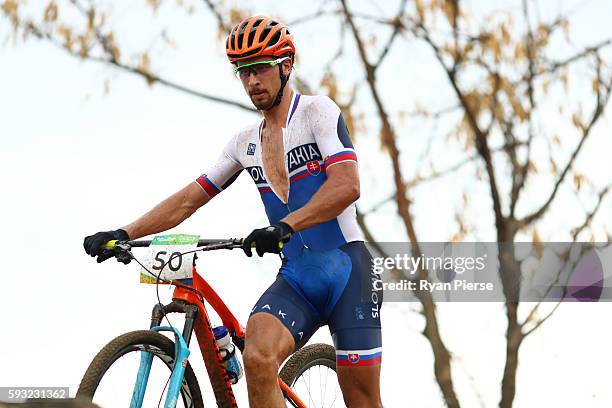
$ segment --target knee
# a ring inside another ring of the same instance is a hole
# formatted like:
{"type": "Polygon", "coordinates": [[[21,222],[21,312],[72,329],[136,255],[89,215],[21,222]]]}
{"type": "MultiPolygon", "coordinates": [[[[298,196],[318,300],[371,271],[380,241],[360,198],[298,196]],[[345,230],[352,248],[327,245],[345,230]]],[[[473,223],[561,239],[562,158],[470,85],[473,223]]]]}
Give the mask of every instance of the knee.
{"type": "Polygon", "coordinates": [[[243,358],[245,369],[253,376],[258,374],[267,375],[269,371],[278,371],[278,366],[277,359],[274,353],[252,346],[246,346],[243,354],[243,358]]]}

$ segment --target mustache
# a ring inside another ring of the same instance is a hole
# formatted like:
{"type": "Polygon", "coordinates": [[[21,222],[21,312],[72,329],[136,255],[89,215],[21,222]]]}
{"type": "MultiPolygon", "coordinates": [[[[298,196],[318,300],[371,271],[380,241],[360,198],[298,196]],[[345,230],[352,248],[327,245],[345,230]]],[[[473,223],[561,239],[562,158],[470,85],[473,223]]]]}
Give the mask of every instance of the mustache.
{"type": "Polygon", "coordinates": [[[254,89],[249,91],[249,95],[252,96],[259,93],[268,92],[264,89],[254,89]]]}

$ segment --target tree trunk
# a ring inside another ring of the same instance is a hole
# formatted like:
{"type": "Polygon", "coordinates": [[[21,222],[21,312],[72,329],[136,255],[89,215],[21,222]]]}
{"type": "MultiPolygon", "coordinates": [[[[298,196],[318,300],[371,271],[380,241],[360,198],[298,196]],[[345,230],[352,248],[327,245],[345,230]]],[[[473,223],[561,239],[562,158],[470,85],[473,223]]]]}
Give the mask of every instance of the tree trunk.
{"type": "Polygon", "coordinates": [[[516,390],[516,377],[518,365],[518,352],[523,339],[523,334],[517,320],[517,315],[518,303],[514,302],[507,302],[506,304],[508,323],[507,331],[506,335],[507,339],[506,360],[502,382],[502,395],[500,403],[500,408],[512,408],[516,390]]]}
{"type": "Polygon", "coordinates": [[[505,242],[500,242],[499,249],[500,272],[504,293],[506,300],[506,312],[508,323],[506,335],[507,342],[506,355],[506,360],[502,382],[502,395],[500,403],[500,408],[512,408],[516,390],[516,377],[518,365],[518,354],[520,346],[524,337],[521,326],[518,322],[517,312],[518,310],[520,290],[520,265],[516,260],[514,254],[514,245],[510,244],[514,240],[510,239],[505,242]]]}

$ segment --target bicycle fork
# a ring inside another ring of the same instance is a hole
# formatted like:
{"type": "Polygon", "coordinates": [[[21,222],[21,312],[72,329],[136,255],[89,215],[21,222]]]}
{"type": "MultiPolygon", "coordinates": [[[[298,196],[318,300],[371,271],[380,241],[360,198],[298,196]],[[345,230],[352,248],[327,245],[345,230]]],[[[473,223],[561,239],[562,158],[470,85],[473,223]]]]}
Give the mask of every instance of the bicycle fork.
{"type": "MultiPolygon", "coordinates": [[[[174,365],[168,386],[168,390],[164,406],[166,408],[172,408],[176,407],[190,350],[188,348],[194,323],[198,310],[196,306],[179,301],[174,301],[165,306],[158,304],[154,306],[152,313],[150,329],[157,332],[164,331],[169,331],[173,332],[175,339],[175,354],[174,365]],[[185,323],[182,335],[175,327],[163,326],[159,325],[164,315],[173,312],[181,312],[185,313],[185,323]]],[[[131,401],[130,408],[142,408],[143,401],[153,360],[153,352],[149,351],[141,351],[140,356],[140,363],[136,380],[131,401]]]]}

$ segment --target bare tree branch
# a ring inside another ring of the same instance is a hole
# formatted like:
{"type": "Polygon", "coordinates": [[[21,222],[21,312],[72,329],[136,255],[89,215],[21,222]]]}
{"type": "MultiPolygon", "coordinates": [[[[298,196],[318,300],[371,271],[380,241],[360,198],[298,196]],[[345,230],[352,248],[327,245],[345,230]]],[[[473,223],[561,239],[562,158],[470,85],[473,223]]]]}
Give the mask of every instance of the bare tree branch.
{"type": "MultiPolygon", "coordinates": [[[[564,268],[567,268],[567,264],[562,264],[559,268],[555,279],[547,289],[546,293],[543,294],[542,299],[546,298],[554,286],[561,283],[563,290],[560,299],[552,310],[539,320],[528,330],[524,332],[524,338],[536,330],[552,316],[562,302],[567,293],[567,288],[568,281],[560,282],[561,274],[564,268]]],[[[593,218],[598,211],[605,197],[612,187],[612,184],[609,184],[599,193],[597,202],[593,210],[588,213],[583,224],[573,230],[572,243],[576,243],[579,233],[590,224],[593,218]]],[[[521,325],[521,329],[525,327],[532,321],[541,305],[543,300],[540,300],[532,309],[521,325]]],[[[570,270],[574,268],[584,253],[590,248],[582,245],[580,254],[570,267],[570,270]]],[[[570,251],[572,247],[570,246],[564,254],[560,255],[560,259],[569,259],[570,251]]]]}
{"type": "Polygon", "coordinates": [[[485,167],[487,172],[495,216],[496,224],[498,228],[498,235],[501,241],[505,241],[504,220],[502,209],[501,200],[495,174],[490,149],[488,145],[487,136],[480,128],[475,115],[464,94],[459,87],[456,75],[452,68],[447,66],[442,56],[440,49],[432,39],[426,27],[420,22],[416,22],[417,32],[432,48],[437,59],[444,70],[455,93],[464,110],[470,126],[475,135],[477,150],[485,163],[485,167]]]}
{"type": "Polygon", "coordinates": [[[377,61],[374,65],[374,70],[378,69],[384,59],[387,55],[393,43],[397,36],[404,27],[402,22],[402,18],[405,12],[407,0],[402,0],[400,4],[400,8],[398,12],[396,17],[392,20],[394,25],[393,30],[377,61]]]}
{"type": "Polygon", "coordinates": [[[445,3],[451,10],[450,23],[452,27],[452,34],[454,45],[454,58],[453,65],[451,69],[454,73],[461,63],[463,58],[462,54],[459,51],[459,31],[458,27],[459,7],[459,0],[450,0],[445,3]]]}
{"type": "Polygon", "coordinates": [[[207,5],[209,9],[216,18],[218,23],[219,28],[228,34],[231,29],[226,23],[221,13],[217,8],[217,5],[213,4],[214,3],[210,0],[203,0],[206,5],[207,5]]]}
{"type": "Polygon", "coordinates": [[[536,330],[546,321],[553,315],[560,305],[561,305],[562,301],[558,301],[555,305],[552,310],[548,313],[542,318],[536,322],[536,324],[528,330],[523,333],[523,337],[526,337],[532,333],[536,330]]]}
{"type": "Polygon", "coordinates": [[[592,46],[587,47],[578,53],[561,61],[557,61],[549,62],[544,72],[549,73],[553,73],[562,68],[580,60],[588,56],[598,53],[601,49],[606,47],[612,44],[612,39],[608,39],[603,41],[592,46]]]}
{"type": "Polygon", "coordinates": [[[577,227],[572,230],[573,241],[576,241],[578,236],[584,229],[590,225],[592,220],[596,214],[599,210],[602,203],[605,197],[612,187],[612,184],[609,184],[599,193],[597,202],[593,210],[588,213],[587,214],[584,221],[581,225],[577,227]]]}
{"type": "Polygon", "coordinates": [[[518,221],[521,228],[530,224],[542,216],[546,211],[554,199],[569,170],[570,170],[575,160],[579,154],[584,144],[588,138],[594,125],[596,124],[604,110],[610,96],[610,89],[612,86],[612,80],[606,86],[606,90],[604,96],[599,92],[597,93],[598,99],[590,120],[587,126],[583,128],[581,138],[571,155],[563,170],[554,185],[553,190],[544,204],[535,211],[518,221]]]}
{"type": "MultiPolygon", "coordinates": [[[[479,153],[475,153],[458,162],[451,166],[439,171],[435,171],[426,176],[419,176],[419,175],[405,183],[408,189],[415,187],[421,183],[431,181],[443,177],[456,171],[465,165],[480,159],[479,153]]],[[[381,207],[395,198],[396,194],[394,192],[393,194],[375,204],[362,214],[366,216],[376,211],[381,207]]],[[[491,150],[496,153],[507,150],[506,145],[491,150]]],[[[517,142],[516,145],[522,145],[525,143],[517,142]]]]}
{"type": "MultiPolygon", "coordinates": [[[[253,113],[258,112],[253,107],[221,97],[196,90],[161,77],[139,67],[129,65],[122,62],[116,57],[116,53],[108,40],[108,36],[100,32],[98,28],[93,29],[94,34],[104,52],[105,56],[96,56],[78,51],[72,49],[65,44],[59,41],[49,32],[43,31],[32,22],[23,22],[22,28],[39,39],[46,41],[72,56],[77,58],[107,64],[115,67],[119,69],[142,77],[150,84],[157,83],[187,94],[211,101],[231,106],[253,113]]],[[[75,7],[85,18],[89,18],[90,12],[76,0],[70,0],[75,7]]]]}
{"type": "MultiPolygon", "coordinates": [[[[575,261],[569,263],[565,262],[560,265],[555,278],[548,287],[546,291],[542,296],[541,300],[533,307],[528,315],[520,326],[522,330],[531,322],[532,322],[543,302],[549,295],[551,290],[557,285],[562,286],[562,292],[560,295],[559,300],[552,309],[542,318],[537,321],[532,327],[525,331],[523,331],[523,338],[526,337],[535,331],[553,315],[563,301],[567,294],[569,288],[568,283],[570,276],[568,275],[565,281],[561,282],[561,275],[564,269],[568,269],[573,270],[576,266],[584,254],[591,248],[584,245],[580,249],[580,254],[577,256],[575,261]]],[[[560,259],[566,260],[570,260],[570,253],[572,246],[571,244],[569,248],[562,253],[558,254],[560,259]]],[[[576,243],[575,238],[572,243],[576,243]]]]}
{"type": "Polygon", "coordinates": [[[258,110],[248,105],[199,91],[193,89],[160,77],[154,74],[142,72],[141,70],[118,62],[102,59],[92,58],[90,57],[89,59],[100,62],[110,63],[114,66],[128,72],[139,75],[145,78],[148,83],[158,83],[184,93],[211,101],[235,107],[253,113],[258,113],[258,110]]]}
{"type": "Polygon", "coordinates": [[[382,256],[386,256],[385,252],[375,238],[367,225],[365,221],[365,217],[364,213],[357,209],[356,214],[357,220],[364,234],[365,239],[368,244],[382,256]]]}
{"type": "MultiPolygon", "coordinates": [[[[375,69],[368,59],[363,42],[354,22],[353,17],[346,4],[346,0],[341,0],[344,15],[354,37],[362,63],[366,72],[366,78],[369,86],[382,123],[381,135],[383,144],[389,153],[392,163],[395,184],[397,193],[396,198],[398,210],[406,228],[411,244],[413,253],[418,254],[422,253],[420,249],[409,209],[410,204],[406,194],[406,187],[404,183],[399,158],[399,151],[395,142],[395,134],[389,120],[388,116],[376,87],[375,69]]],[[[429,292],[417,290],[415,294],[423,306],[423,314],[426,322],[423,333],[430,342],[434,356],[434,372],[448,408],[459,408],[459,402],[455,393],[451,374],[450,355],[441,337],[438,326],[435,305],[429,292]]],[[[427,270],[421,269],[418,276],[422,279],[428,279],[427,270]]]]}
{"type": "Polygon", "coordinates": [[[526,110],[527,114],[528,128],[528,135],[526,159],[522,166],[514,167],[510,197],[510,217],[514,218],[515,211],[521,191],[524,186],[529,173],[531,154],[531,147],[535,132],[533,128],[533,111],[536,106],[534,92],[534,84],[537,73],[535,63],[535,55],[533,33],[531,26],[529,11],[527,0],[523,0],[523,13],[527,29],[525,37],[525,47],[527,55],[528,67],[526,79],[527,87],[527,95],[530,107],[526,110]]]}
{"type": "Polygon", "coordinates": [[[289,27],[294,27],[300,24],[314,20],[322,16],[329,15],[337,15],[342,12],[339,10],[325,10],[325,6],[330,2],[327,0],[323,0],[318,10],[314,13],[302,16],[288,23],[289,27]]]}

